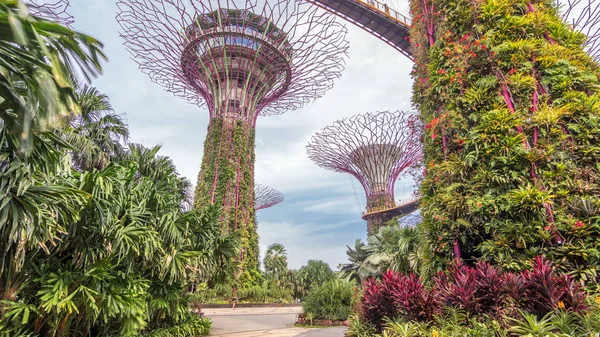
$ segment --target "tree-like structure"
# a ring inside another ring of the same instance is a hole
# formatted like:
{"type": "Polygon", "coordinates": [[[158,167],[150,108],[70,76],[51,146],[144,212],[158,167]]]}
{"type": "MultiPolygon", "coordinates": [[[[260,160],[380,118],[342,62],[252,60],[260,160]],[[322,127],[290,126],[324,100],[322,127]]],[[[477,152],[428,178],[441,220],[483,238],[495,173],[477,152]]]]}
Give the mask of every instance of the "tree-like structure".
{"type": "Polygon", "coordinates": [[[273,188],[260,184],[256,184],[254,189],[255,193],[255,209],[256,211],[267,208],[271,207],[280,203],[284,200],[283,194],[279,191],[273,188]]]}
{"type": "Polygon", "coordinates": [[[394,197],[394,185],[400,174],[410,167],[420,162],[422,157],[421,134],[421,125],[417,116],[406,112],[382,112],[359,115],[336,122],[332,125],[325,128],[313,136],[307,147],[308,157],[322,167],[333,171],[349,173],[359,180],[366,194],[367,201],[365,218],[368,222],[368,230],[370,234],[395,216],[396,203],[394,197]]]}
{"type": "Polygon", "coordinates": [[[67,10],[70,5],[69,0],[27,0],[25,1],[32,15],[38,17],[57,22],[67,26],[71,25],[74,21],[73,16],[68,13],[67,10]]]}
{"type": "Polygon", "coordinates": [[[504,268],[516,270],[528,268],[533,257],[542,254],[553,260],[561,270],[592,285],[600,273],[596,250],[600,232],[600,146],[600,67],[593,59],[593,48],[588,37],[566,22],[554,2],[547,0],[477,1],[460,0],[456,1],[421,0],[411,2],[413,25],[411,34],[415,59],[413,100],[426,124],[425,145],[426,172],[421,184],[423,229],[440,265],[457,258],[467,261],[482,257],[504,268]]]}
{"type": "Polygon", "coordinates": [[[222,206],[222,227],[224,232],[235,232],[241,237],[243,282],[259,277],[258,237],[256,232],[254,198],[255,123],[259,115],[272,115],[295,109],[321,96],[331,87],[342,71],[347,48],[346,30],[333,16],[300,0],[259,1],[255,0],[123,0],[118,2],[119,12],[117,16],[127,48],[131,51],[141,70],[149,75],[151,79],[176,95],[208,109],[210,121],[204,147],[204,155],[195,193],[195,208],[211,203],[222,206]]]}
{"type": "Polygon", "coordinates": [[[585,34],[587,38],[584,44],[586,50],[596,61],[600,63],[600,0],[566,0],[564,4],[564,10],[562,15],[564,20],[572,25],[574,29],[585,34]]]}

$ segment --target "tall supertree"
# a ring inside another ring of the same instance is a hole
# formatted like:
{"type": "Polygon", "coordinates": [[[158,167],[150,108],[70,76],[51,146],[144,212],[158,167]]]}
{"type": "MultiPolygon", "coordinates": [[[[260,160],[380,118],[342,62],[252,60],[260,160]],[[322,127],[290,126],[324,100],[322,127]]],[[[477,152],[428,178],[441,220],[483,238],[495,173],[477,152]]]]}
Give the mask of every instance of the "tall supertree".
{"type": "MultiPolygon", "coordinates": [[[[426,125],[425,144],[426,171],[421,185],[423,229],[439,267],[455,258],[469,263],[480,257],[503,268],[515,270],[528,268],[533,258],[542,254],[554,261],[559,269],[589,285],[600,284],[598,260],[584,257],[595,255],[600,234],[600,103],[600,67],[594,59],[594,31],[583,27],[593,27],[597,6],[588,7],[582,20],[577,21],[578,9],[566,14],[575,20],[575,27],[563,15],[556,2],[548,0],[482,1],[456,1],[420,0],[411,2],[413,24],[411,35],[415,59],[413,100],[426,125]],[[593,15],[588,24],[587,13],[593,15]]],[[[572,8],[579,1],[569,1],[572,8]]],[[[582,4],[595,2],[584,0],[582,4]]]]}
{"type": "Polygon", "coordinates": [[[279,191],[273,188],[260,184],[256,184],[254,189],[255,195],[255,210],[257,211],[262,209],[269,208],[280,203],[284,200],[283,194],[279,191]]]}
{"type": "Polygon", "coordinates": [[[419,119],[413,114],[399,111],[395,112],[387,112],[369,113],[338,121],[315,134],[307,146],[308,157],[322,167],[333,171],[349,173],[359,180],[366,194],[367,201],[365,217],[368,223],[368,233],[373,232],[397,215],[396,210],[397,206],[394,197],[394,185],[398,177],[410,167],[420,162],[422,157],[421,130],[419,119]]]}
{"type": "Polygon", "coordinates": [[[239,0],[123,0],[117,2],[120,10],[117,16],[127,48],[131,51],[141,70],[149,75],[151,79],[176,95],[209,110],[210,121],[204,147],[204,155],[195,193],[195,208],[211,203],[222,206],[222,226],[224,233],[233,233],[241,237],[242,246],[240,258],[243,275],[242,282],[258,277],[258,240],[255,223],[254,190],[255,124],[258,116],[276,115],[298,108],[323,95],[340,75],[347,52],[346,30],[333,16],[301,0],[277,0],[273,1],[239,0]]]}
{"type": "Polygon", "coordinates": [[[60,23],[67,26],[71,25],[74,21],[73,16],[68,13],[67,10],[71,3],[67,0],[27,0],[25,1],[32,15],[60,23]]]}

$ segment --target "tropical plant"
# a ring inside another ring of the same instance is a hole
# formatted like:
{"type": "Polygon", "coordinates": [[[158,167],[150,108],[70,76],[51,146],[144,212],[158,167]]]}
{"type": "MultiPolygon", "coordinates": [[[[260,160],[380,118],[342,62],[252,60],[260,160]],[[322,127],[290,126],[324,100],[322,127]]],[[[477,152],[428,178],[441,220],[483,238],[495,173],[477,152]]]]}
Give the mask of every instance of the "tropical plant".
{"type": "MultiPolygon", "coordinates": [[[[451,1],[425,0],[411,1],[412,27],[410,32],[415,62],[413,100],[425,124],[424,150],[426,167],[421,185],[424,245],[432,251],[434,264],[443,265],[460,258],[468,263],[482,257],[495,266],[516,272],[529,268],[529,263],[535,256],[543,255],[555,263],[558,271],[570,275],[593,292],[597,289],[600,261],[599,257],[600,219],[596,213],[600,191],[600,147],[600,96],[599,65],[584,51],[587,37],[562,20],[557,1],[538,0],[484,1],[455,0],[451,1]]],[[[580,12],[598,17],[592,5],[580,12]]]]}
{"type": "Polygon", "coordinates": [[[390,270],[406,273],[417,273],[428,280],[434,273],[433,265],[430,261],[428,249],[422,245],[424,241],[419,228],[405,227],[391,224],[381,228],[367,238],[367,245],[358,239],[353,248],[348,247],[347,254],[350,263],[340,265],[340,276],[349,280],[355,280],[359,283],[370,277],[377,277],[390,270]]]}
{"type": "Polygon", "coordinates": [[[263,262],[264,267],[265,271],[270,278],[275,278],[284,276],[288,269],[287,257],[287,253],[284,246],[278,243],[274,243],[267,248],[263,262]]]}
{"type": "Polygon", "coordinates": [[[375,271],[369,266],[366,265],[366,261],[369,256],[369,252],[365,249],[366,245],[359,239],[357,239],[353,248],[347,246],[346,254],[348,258],[349,262],[339,266],[339,276],[349,281],[353,281],[359,284],[366,278],[374,276],[375,271]]]}
{"type": "Polygon", "coordinates": [[[70,78],[74,77],[75,68],[87,78],[94,76],[101,70],[100,61],[106,58],[101,50],[102,44],[95,39],[53,22],[31,15],[26,4],[21,0],[0,2],[0,45],[2,52],[0,56],[0,98],[0,116],[3,133],[2,141],[10,150],[31,154],[34,150],[33,144],[36,140],[35,133],[51,130],[55,126],[59,119],[80,111],[70,78]]]}
{"type": "Polygon", "coordinates": [[[100,93],[97,89],[86,84],[82,88],[76,80],[71,80],[75,85],[75,96],[81,110],[79,114],[67,116],[60,130],[60,134],[75,150],[71,152],[75,167],[81,170],[89,170],[93,168],[101,169],[113,160],[124,155],[123,145],[129,135],[129,131],[121,116],[114,113],[107,96],[100,93]]]}
{"type": "Polygon", "coordinates": [[[314,319],[321,319],[331,321],[347,320],[352,310],[352,284],[341,280],[330,280],[319,286],[312,288],[304,299],[302,305],[304,314],[309,315],[314,319]]]}
{"type": "Polygon", "coordinates": [[[333,272],[327,263],[321,260],[308,260],[306,265],[302,266],[298,271],[298,275],[303,285],[304,290],[309,292],[311,288],[321,285],[330,280],[335,276],[333,272]]]}

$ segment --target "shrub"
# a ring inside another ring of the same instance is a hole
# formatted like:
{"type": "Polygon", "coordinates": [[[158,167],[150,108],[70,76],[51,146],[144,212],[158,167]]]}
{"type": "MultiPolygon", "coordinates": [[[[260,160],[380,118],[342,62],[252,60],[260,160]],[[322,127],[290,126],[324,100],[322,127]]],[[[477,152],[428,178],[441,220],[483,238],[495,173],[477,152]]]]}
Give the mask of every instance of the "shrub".
{"type": "Polygon", "coordinates": [[[191,337],[204,336],[209,334],[212,324],[211,320],[207,318],[193,315],[188,318],[188,319],[181,323],[172,327],[156,329],[143,334],[139,337],[191,337]]]}
{"type": "Polygon", "coordinates": [[[486,263],[482,262],[477,264],[474,268],[465,265],[455,266],[451,266],[446,273],[440,273],[435,279],[439,295],[445,303],[461,309],[470,314],[496,314],[504,305],[507,291],[505,289],[506,281],[501,272],[496,268],[486,263]]]}
{"type": "Polygon", "coordinates": [[[408,320],[423,321],[430,321],[440,308],[440,303],[436,298],[435,294],[424,287],[419,277],[415,274],[405,275],[388,271],[383,276],[383,284],[387,293],[391,294],[394,304],[399,315],[408,320]]]}
{"type": "MultiPolygon", "coordinates": [[[[369,279],[363,284],[363,294],[359,307],[362,320],[374,326],[380,332],[386,317],[412,321],[431,322],[442,312],[442,303],[446,305],[445,314],[457,309],[465,313],[467,317],[474,317],[502,321],[507,317],[516,317],[520,309],[541,317],[558,309],[578,313],[586,311],[589,307],[586,301],[586,294],[580,285],[566,275],[558,275],[552,265],[539,256],[534,262],[530,271],[525,271],[519,274],[505,273],[487,263],[482,262],[473,267],[464,265],[453,265],[445,273],[439,273],[435,278],[435,288],[429,289],[424,287],[419,277],[415,275],[404,275],[389,271],[385,273],[380,281],[369,279]]],[[[470,325],[474,322],[469,319],[470,325]]]]}
{"type": "Polygon", "coordinates": [[[303,310],[306,315],[310,315],[314,319],[339,320],[347,320],[350,314],[352,307],[352,284],[339,280],[333,280],[324,283],[324,284],[310,290],[304,300],[303,305],[303,310]]]}
{"type": "Polygon", "coordinates": [[[382,283],[373,278],[369,278],[363,284],[363,294],[360,306],[360,316],[362,320],[374,326],[380,332],[384,321],[382,320],[386,317],[395,317],[397,312],[396,307],[391,295],[388,291],[390,287],[384,287],[382,283]]]}
{"type": "Polygon", "coordinates": [[[373,337],[376,333],[374,326],[369,323],[363,321],[360,317],[355,315],[351,315],[348,320],[348,329],[346,333],[346,337],[373,337]]]}
{"type": "Polygon", "coordinates": [[[522,273],[524,288],[524,303],[525,309],[531,313],[542,316],[552,311],[557,308],[564,309],[571,309],[580,312],[586,309],[585,298],[585,293],[581,287],[573,282],[571,278],[566,275],[557,275],[550,262],[545,260],[540,256],[536,258],[531,271],[526,271],[522,273]]]}
{"type": "Polygon", "coordinates": [[[238,289],[238,298],[240,302],[253,303],[274,303],[293,302],[292,293],[292,289],[285,289],[274,287],[269,287],[264,285],[262,286],[254,286],[238,289]]]}

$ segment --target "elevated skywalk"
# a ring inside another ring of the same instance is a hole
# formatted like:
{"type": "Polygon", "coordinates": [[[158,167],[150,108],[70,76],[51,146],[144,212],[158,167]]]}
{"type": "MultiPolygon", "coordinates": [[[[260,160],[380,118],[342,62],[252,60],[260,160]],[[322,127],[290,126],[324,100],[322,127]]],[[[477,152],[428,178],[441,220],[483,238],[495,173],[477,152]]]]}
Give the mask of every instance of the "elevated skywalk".
{"type": "Polygon", "coordinates": [[[376,0],[306,0],[351,22],[382,40],[412,60],[412,54],[410,44],[410,20],[405,16],[394,10],[384,3],[376,0]]]}
{"type": "Polygon", "coordinates": [[[371,216],[384,213],[388,215],[395,216],[411,213],[417,210],[420,204],[421,199],[414,199],[400,204],[393,207],[385,207],[373,208],[366,212],[362,214],[362,219],[367,220],[371,216]]]}

